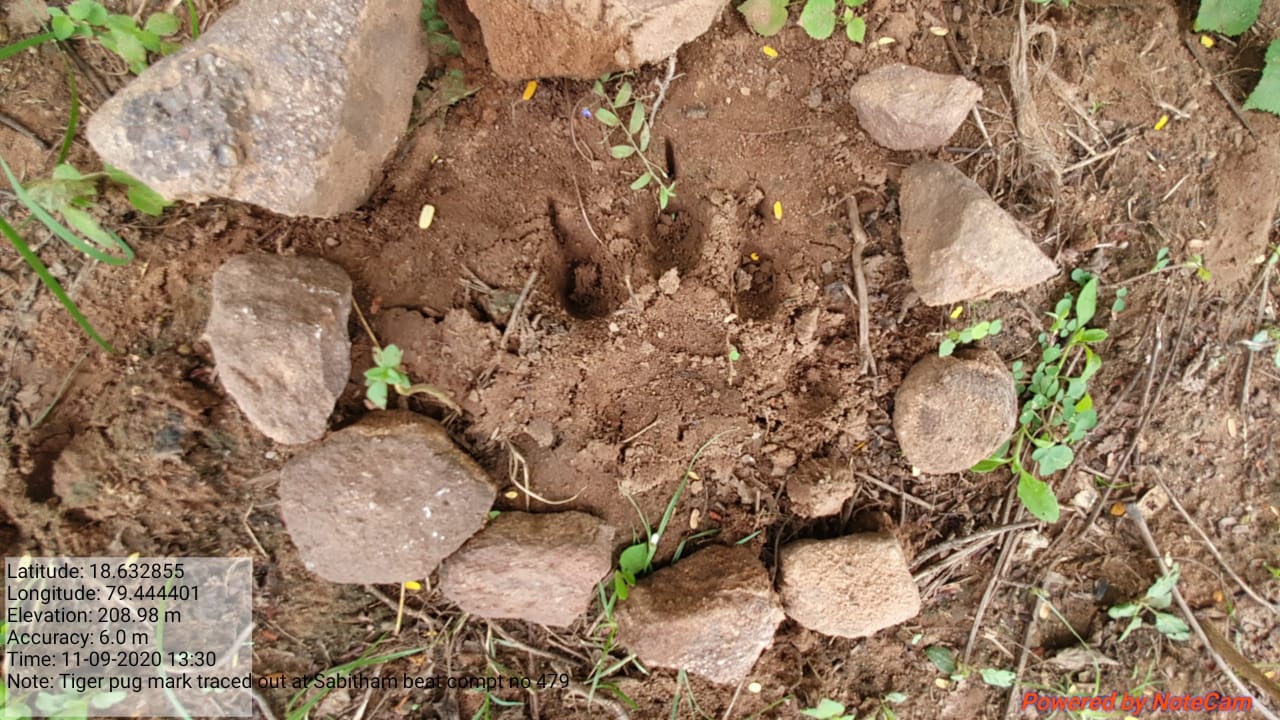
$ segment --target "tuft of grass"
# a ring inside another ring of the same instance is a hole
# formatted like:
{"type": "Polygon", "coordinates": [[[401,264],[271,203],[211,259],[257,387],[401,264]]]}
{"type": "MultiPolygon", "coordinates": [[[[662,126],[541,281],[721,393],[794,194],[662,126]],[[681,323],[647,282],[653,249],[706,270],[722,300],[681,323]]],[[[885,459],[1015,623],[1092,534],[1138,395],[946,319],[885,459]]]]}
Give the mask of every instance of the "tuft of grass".
{"type": "MultiPolygon", "coordinates": [[[[180,46],[165,39],[177,33],[180,24],[176,16],[168,12],[152,13],[141,28],[131,15],[112,13],[97,0],[76,0],[65,8],[49,7],[50,30],[0,48],[0,62],[31,47],[52,41],[64,41],[77,37],[94,40],[121,58],[133,74],[140,74],[148,65],[149,54],[166,55],[175,51],[180,46]]],[[[188,2],[188,6],[194,25],[195,7],[188,2]]]]}
{"type": "Polygon", "coordinates": [[[365,372],[364,377],[367,390],[366,396],[370,404],[377,409],[386,409],[390,389],[394,389],[398,395],[407,397],[417,394],[427,395],[449,408],[453,412],[460,415],[463,411],[447,394],[431,385],[423,383],[413,384],[402,366],[403,351],[394,344],[383,347],[378,346],[375,337],[373,352],[374,366],[365,372]]]}
{"type": "Polygon", "coordinates": [[[670,178],[667,172],[647,157],[651,141],[651,123],[646,122],[646,109],[644,103],[634,96],[633,87],[625,73],[620,75],[607,74],[593,84],[593,93],[601,102],[592,115],[605,127],[606,143],[614,133],[621,135],[622,142],[609,146],[609,153],[613,158],[621,160],[635,158],[641,161],[645,171],[631,183],[630,189],[639,191],[655,183],[658,188],[658,201],[660,209],[666,209],[671,198],[675,196],[675,181],[670,178]],[[610,83],[616,83],[616,89],[611,98],[605,87],[610,83]],[[628,117],[626,123],[622,119],[623,115],[628,117]]]}
{"type": "Polygon", "coordinates": [[[306,720],[313,708],[321,702],[329,693],[330,689],[323,686],[323,681],[328,678],[337,678],[346,677],[359,670],[418,654],[430,649],[430,645],[398,651],[381,655],[372,655],[385,638],[380,638],[374,642],[356,659],[323,671],[319,676],[320,688],[304,688],[294,695],[286,704],[285,715],[286,720],[306,720]]]}

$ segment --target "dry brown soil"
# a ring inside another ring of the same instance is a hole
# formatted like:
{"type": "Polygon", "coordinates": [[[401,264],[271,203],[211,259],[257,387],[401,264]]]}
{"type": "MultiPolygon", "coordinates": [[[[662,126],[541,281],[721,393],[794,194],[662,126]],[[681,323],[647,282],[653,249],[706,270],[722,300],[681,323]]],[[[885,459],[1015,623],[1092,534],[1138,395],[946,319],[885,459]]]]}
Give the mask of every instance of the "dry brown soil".
{"type": "MultiPolygon", "coordinates": [[[[1280,277],[1262,282],[1258,260],[1274,242],[1280,118],[1249,112],[1247,131],[1208,78],[1238,103],[1258,77],[1264,48],[1280,24],[1280,5],[1268,0],[1256,30],[1191,55],[1191,2],[1076,0],[1067,10],[1027,4],[1028,20],[1053,30],[1034,39],[1029,72],[1039,120],[1022,128],[1042,135],[1062,172],[1060,185],[1038,179],[1024,161],[1008,61],[1019,32],[1017,3],[1006,0],[872,0],[862,8],[873,43],[813,42],[794,23],[772,40],[774,59],[731,8],[708,34],[684,48],[655,129],[655,158],[677,173],[677,198],[661,213],[651,190],[628,190],[639,164],[609,158],[586,82],[543,80],[532,100],[487,72],[476,46],[449,62],[479,92],[418,126],[389,166],[387,180],[363,208],[331,220],[293,220],[227,201],[172,209],[157,221],[134,213],[113,190],[97,212],[134,244],[140,258],[122,270],[92,265],[29,225],[24,232],[120,354],[94,348],[12,251],[0,266],[1,549],[49,554],[241,555],[255,558],[255,673],[300,676],[356,657],[392,625],[395,610],[365,588],[329,585],[304,571],[277,514],[275,488],[257,479],[291,454],[254,432],[220,388],[203,333],[212,271],[237,252],[321,255],[347,269],[381,339],[404,347],[411,375],[451,393],[467,412],[450,425],[457,439],[506,485],[520,478],[520,456],[536,493],[608,519],[628,538],[642,527],[627,495],[654,521],[699,445],[727,430],[703,455],[662,551],[669,558],[678,535],[719,528],[712,542],[748,541],[768,563],[786,540],[881,528],[898,534],[921,579],[925,610],[915,620],[862,641],[833,640],[786,622],[750,677],[761,691],[691,682],[697,709],[682,703],[678,717],[794,717],[826,696],[871,714],[886,693],[905,693],[900,718],[1004,718],[1008,693],[976,680],[947,684],[923,654],[931,644],[969,651],[973,667],[1017,669],[1030,687],[1201,692],[1230,689],[1203,647],[1141,629],[1122,642],[1106,608],[1142,592],[1158,573],[1132,522],[1111,513],[1114,502],[1142,499],[1160,551],[1181,564],[1189,605],[1264,671],[1280,664],[1278,617],[1241,592],[1158,488],[1162,479],[1236,572],[1273,604],[1280,599],[1279,564],[1280,372],[1259,356],[1248,375],[1241,340],[1275,319],[1280,277]],[[1007,473],[915,477],[899,453],[889,421],[896,387],[915,360],[935,350],[942,330],[1000,317],[1006,330],[986,344],[1008,361],[1033,361],[1044,314],[1072,283],[1065,274],[1032,291],[968,305],[959,321],[914,300],[897,236],[897,177],[918,154],[883,151],[862,134],[845,97],[858,74],[892,61],[971,75],[986,91],[977,113],[936,157],[955,163],[1017,217],[1064,270],[1082,266],[1104,279],[1104,296],[1129,287],[1128,310],[1098,319],[1110,331],[1094,393],[1102,418],[1071,475],[1053,478],[1065,519],[1023,534],[996,580],[997,539],[932,548],[1018,519],[1007,473]],[[871,241],[865,256],[875,373],[862,374],[854,308],[842,287],[852,281],[843,197],[857,190],[871,241]],[[792,514],[782,486],[790,475],[821,471],[869,476],[840,517],[811,522],[792,514]],[[1179,268],[1145,275],[1164,246],[1176,264],[1201,254],[1214,276],[1208,283],[1179,268]],[[536,272],[520,321],[502,344],[513,300],[536,272]],[[1081,664],[1066,622],[1109,662],[1081,664]],[[428,232],[416,226],[424,202],[438,209],[428,232]],[[1036,610],[1031,589],[1045,588],[1051,609],[1036,610]],[[657,281],[675,267],[680,283],[657,281]]],[[[569,631],[463,618],[434,592],[412,593],[405,631],[379,648],[433,647],[385,672],[485,673],[486,644],[506,672],[533,677],[563,671],[582,684],[599,655],[592,616],[569,631]]],[[[70,105],[60,53],[49,46],[0,65],[0,109],[50,144],[59,141],[70,105]]],[[[479,693],[417,690],[337,694],[316,716],[471,718],[479,693]]],[[[588,718],[623,716],[561,688],[500,694],[523,706],[493,709],[493,717],[588,718]]],[[[636,703],[631,718],[666,718],[679,691],[676,675],[627,668],[611,678],[636,703]]],[[[47,176],[55,154],[0,126],[0,151],[25,179],[47,176]]],[[[353,321],[356,364],[332,422],[339,428],[360,417],[370,341],[353,321]]],[[[88,43],[75,48],[108,92],[128,79],[119,63],[88,43]]],[[[631,78],[643,98],[654,97],[663,68],[644,68],[631,78]]],[[[102,103],[102,91],[79,70],[87,113],[102,103]]],[[[71,157],[83,169],[98,162],[81,138],[71,157]]],[[[551,509],[516,492],[499,507],[551,509]]],[[[5,217],[26,219],[10,195],[0,193],[5,217]]],[[[440,408],[413,400],[413,409],[440,417],[440,408]]],[[[266,693],[279,714],[286,695],[266,693]]]]}

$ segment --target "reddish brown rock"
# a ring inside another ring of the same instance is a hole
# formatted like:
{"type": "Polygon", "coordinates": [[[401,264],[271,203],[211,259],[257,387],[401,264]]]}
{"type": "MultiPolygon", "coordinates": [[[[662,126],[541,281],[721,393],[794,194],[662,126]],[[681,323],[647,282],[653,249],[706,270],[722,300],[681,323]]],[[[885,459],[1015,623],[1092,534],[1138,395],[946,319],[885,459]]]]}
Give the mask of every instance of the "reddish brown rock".
{"type": "Polygon", "coordinates": [[[597,584],[611,570],[614,529],[592,516],[578,512],[535,514],[520,512],[503,512],[447,559],[440,568],[439,586],[442,593],[466,612],[490,619],[516,619],[551,626],[568,627],[589,608],[597,584]]]}
{"type": "Polygon", "coordinates": [[[747,675],[763,651],[771,644],[774,632],[784,618],[780,604],[773,591],[768,572],[749,547],[712,546],[643,579],[617,607],[619,640],[648,666],[684,670],[718,683],[735,684],[747,675]]]}
{"type": "Polygon", "coordinates": [[[827,540],[801,540],[783,547],[780,552],[780,591],[787,616],[807,628],[827,635],[851,638],[864,637],[912,618],[920,611],[921,599],[898,542],[889,534],[866,533],[827,540]]]}
{"type": "Polygon", "coordinates": [[[485,471],[455,445],[436,421],[406,411],[377,412],[293,457],[278,473],[282,517],[307,569],[332,582],[364,584],[395,584],[427,577],[445,557],[453,553],[482,527],[496,493],[485,471]]]}
{"type": "Polygon", "coordinates": [[[902,64],[894,64],[879,68],[859,78],[850,90],[850,100],[857,112],[860,125],[876,143],[893,150],[914,150],[936,148],[945,144],[959,127],[983,94],[978,85],[958,75],[945,75],[902,64]]]}

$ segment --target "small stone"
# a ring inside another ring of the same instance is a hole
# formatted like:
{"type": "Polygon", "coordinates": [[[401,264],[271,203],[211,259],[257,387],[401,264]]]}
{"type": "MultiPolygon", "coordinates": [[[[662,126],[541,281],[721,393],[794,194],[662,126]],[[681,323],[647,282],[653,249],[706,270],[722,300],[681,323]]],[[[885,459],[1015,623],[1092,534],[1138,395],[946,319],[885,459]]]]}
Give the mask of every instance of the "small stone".
{"type": "Polygon", "coordinates": [[[467,5],[479,22],[491,67],[495,73],[507,80],[522,80],[534,77],[571,77],[593,81],[607,72],[637,68],[646,63],[657,63],[674,54],[678,48],[706,32],[724,8],[724,0],[603,0],[589,8],[568,0],[468,0],[467,5]]]}
{"type": "Polygon", "coordinates": [[[553,425],[549,422],[543,419],[535,419],[526,424],[525,431],[537,444],[540,448],[549,449],[554,446],[556,439],[555,431],[553,425]]]}
{"type": "Polygon", "coordinates": [[[784,618],[781,606],[772,589],[768,572],[752,550],[745,546],[711,546],[641,580],[624,603],[620,603],[616,614],[620,642],[639,657],[646,666],[685,670],[717,683],[734,684],[746,677],[764,649],[771,644],[775,630],[784,618]]]}
{"type": "Polygon", "coordinates": [[[985,350],[963,349],[948,357],[928,355],[912,368],[897,391],[893,417],[893,427],[903,454],[911,465],[925,473],[939,474],[965,471],[988,457],[1008,439],[1016,424],[1018,411],[1016,387],[1012,375],[995,353],[985,350]]]}
{"type": "Polygon", "coordinates": [[[887,533],[864,533],[828,540],[801,540],[783,547],[780,552],[780,592],[787,616],[806,628],[829,636],[855,638],[868,636],[916,616],[921,609],[921,598],[897,540],[887,533]]]}
{"type": "Polygon", "coordinates": [[[321,444],[307,449],[290,459],[278,472],[281,515],[307,569],[333,583],[394,584],[429,576],[442,561],[482,528],[495,496],[494,487],[483,469],[454,445],[445,430],[435,421],[403,410],[372,413],[355,425],[329,435],[321,444]]]}
{"type": "Polygon", "coordinates": [[[936,148],[945,145],[983,94],[981,87],[961,76],[935,73],[904,64],[894,64],[882,67],[859,78],[850,90],[850,100],[857,112],[859,124],[876,143],[893,150],[912,150],[936,148]]]}
{"type": "Polygon", "coordinates": [[[346,326],[351,306],[351,280],[340,267],[319,258],[241,255],[229,260],[213,274],[212,310],[206,332],[222,384],[254,427],[278,442],[297,445],[321,438],[337,399],[349,380],[351,345],[346,326]]]}
{"type": "Polygon", "coordinates": [[[419,0],[242,0],[223,14],[211,28],[173,54],[157,61],[102,105],[89,120],[86,133],[92,145],[105,161],[131,174],[168,199],[199,202],[212,197],[225,197],[257,205],[283,215],[330,217],[362,205],[381,178],[382,167],[407,127],[416,87],[428,62],[427,34],[421,30],[419,0]]]}
{"type": "Polygon", "coordinates": [[[1058,268],[1022,230],[1011,216],[998,206],[982,188],[947,162],[926,160],[915,163],[903,173],[901,183],[901,235],[904,253],[913,286],[925,304],[935,306],[988,298],[999,292],[1017,292],[1042,282],[1055,274],[1058,268]]]}
{"type": "Polygon", "coordinates": [[[816,110],[820,107],[823,101],[823,94],[820,88],[814,87],[808,94],[806,98],[806,104],[809,109],[816,110]]]}
{"type": "Polygon", "coordinates": [[[857,485],[848,469],[835,463],[823,460],[811,460],[803,462],[787,481],[786,490],[793,512],[803,517],[814,518],[836,515],[842,510],[844,503],[857,491],[857,485]]]}
{"type": "Polygon", "coordinates": [[[678,269],[673,267],[666,271],[660,278],[658,282],[658,287],[664,295],[673,295],[679,290],[680,284],[680,277],[678,269]]]}
{"type": "Polygon", "coordinates": [[[596,584],[611,570],[614,529],[588,514],[577,512],[535,514],[508,511],[501,513],[484,529],[469,540],[441,565],[439,587],[444,595],[466,612],[489,619],[515,619],[549,626],[568,627],[587,611],[593,597],[596,584]]]}

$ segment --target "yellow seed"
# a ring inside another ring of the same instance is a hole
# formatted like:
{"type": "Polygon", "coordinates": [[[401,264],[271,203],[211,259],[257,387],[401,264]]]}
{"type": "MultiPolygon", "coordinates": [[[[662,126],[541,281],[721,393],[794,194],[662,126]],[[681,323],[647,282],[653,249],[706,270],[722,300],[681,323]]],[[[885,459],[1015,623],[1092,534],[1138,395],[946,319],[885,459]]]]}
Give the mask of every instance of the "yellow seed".
{"type": "Polygon", "coordinates": [[[773,214],[777,220],[782,220],[783,216],[783,210],[781,201],[776,201],[773,205],[773,214]]]}
{"type": "Polygon", "coordinates": [[[534,95],[538,86],[537,80],[532,80],[527,83],[522,95],[522,99],[526,101],[530,100],[534,95]]]}
{"type": "Polygon", "coordinates": [[[515,490],[509,490],[504,493],[504,497],[508,499],[516,499],[519,497],[519,493],[515,490]]]}
{"type": "Polygon", "coordinates": [[[1213,598],[1215,602],[1220,603],[1224,602],[1225,598],[1224,593],[1220,590],[1215,590],[1213,593],[1213,598]]]}
{"type": "Polygon", "coordinates": [[[1275,670],[1269,670],[1264,672],[1264,675],[1269,679],[1274,679],[1277,674],[1275,670]]]}
{"type": "Polygon", "coordinates": [[[779,55],[778,51],[769,45],[762,46],[762,52],[767,56],[771,58],[775,58],[779,55]]]}
{"type": "Polygon", "coordinates": [[[884,36],[877,40],[877,44],[884,46],[895,43],[896,39],[888,36],[884,36]]]}
{"type": "Polygon", "coordinates": [[[1209,35],[1202,35],[1200,38],[1200,42],[1204,48],[1211,48],[1215,46],[1215,41],[1213,37],[1209,35]]]}
{"type": "Polygon", "coordinates": [[[411,580],[404,583],[404,589],[411,591],[419,591],[423,588],[420,582],[411,580]]]}
{"type": "Polygon", "coordinates": [[[958,305],[951,311],[950,316],[952,320],[957,319],[961,317],[965,308],[961,305],[958,305]]]}
{"type": "Polygon", "coordinates": [[[760,260],[760,256],[758,253],[752,252],[754,253],[750,253],[749,257],[752,262],[757,262],[760,260]]]}
{"type": "Polygon", "coordinates": [[[1160,118],[1154,126],[1154,130],[1159,131],[1165,128],[1169,121],[1169,116],[1167,114],[1160,116],[1160,118]]]}
{"type": "Polygon", "coordinates": [[[1110,509],[1110,514],[1116,517],[1119,517],[1124,515],[1126,511],[1124,504],[1118,502],[1114,503],[1110,509]]]}
{"type": "Polygon", "coordinates": [[[944,36],[948,34],[947,28],[939,26],[933,26],[928,29],[931,33],[937,36],[944,36]]]}
{"type": "Polygon", "coordinates": [[[945,678],[936,678],[934,682],[935,686],[941,689],[946,690],[950,688],[950,682],[945,678]]]}
{"type": "Polygon", "coordinates": [[[697,481],[700,479],[699,475],[693,471],[687,471],[687,477],[692,480],[697,481]]]}
{"type": "Polygon", "coordinates": [[[757,682],[753,682],[748,685],[748,691],[754,694],[758,694],[762,691],[762,687],[761,683],[757,682]]]}
{"type": "Polygon", "coordinates": [[[418,222],[419,228],[425,230],[430,227],[434,219],[436,208],[430,204],[425,204],[421,210],[418,222]]]}
{"type": "Polygon", "coordinates": [[[138,561],[140,557],[140,553],[136,552],[130,555],[126,560],[126,564],[132,566],[138,561]]]}

